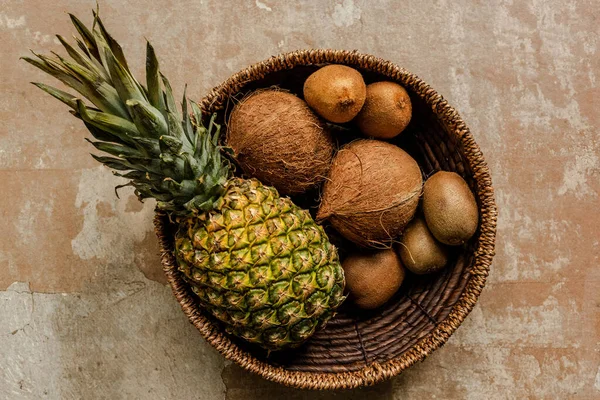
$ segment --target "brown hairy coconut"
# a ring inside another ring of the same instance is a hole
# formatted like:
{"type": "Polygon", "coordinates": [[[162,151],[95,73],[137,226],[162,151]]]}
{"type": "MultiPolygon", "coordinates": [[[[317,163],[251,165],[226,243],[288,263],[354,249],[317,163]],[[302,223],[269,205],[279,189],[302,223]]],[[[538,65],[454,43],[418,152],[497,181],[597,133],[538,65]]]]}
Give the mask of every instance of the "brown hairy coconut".
{"type": "Polygon", "coordinates": [[[289,195],[302,193],[325,178],[334,152],[334,142],[331,136],[317,116],[313,113],[305,102],[291,93],[279,90],[260,90],[252,93],[235,106],[228,122],[227,143],[233,150],[237,161],[244,172],[248,175],[256,178],[265,184],[274,186],[281,194],[289,195]]]}
{"type": "Polygon", "coordinates": [[[327,218],[334,228],[348,239],[361,246],[378,248],[390,246],[393,240],[401,234],[404,228],[414,215],[418,204],[422,186],[422,177],[418,164],[410,155],[400,148],[392,144],[375,140],[364,139],[355,141],[342,148],[334,158],[327,181],[324,186],[320,208],[317,217],[318,222],[327,218]]]}

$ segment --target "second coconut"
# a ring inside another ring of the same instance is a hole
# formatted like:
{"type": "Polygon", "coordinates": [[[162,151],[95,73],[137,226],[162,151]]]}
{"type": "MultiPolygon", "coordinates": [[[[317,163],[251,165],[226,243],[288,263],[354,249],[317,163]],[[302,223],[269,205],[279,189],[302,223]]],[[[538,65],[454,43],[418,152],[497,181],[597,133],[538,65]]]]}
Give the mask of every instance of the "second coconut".
{"type": "Polygon", "coordinates": [[[407,224],[413,217],[417,208],[423,183],[420,169],[416,161],[402,149],[392,144],[375,140],[364,139],[355,141],[342,148],[334,158],[327,181],[324,186],[321,204],[316,219],[321,221],[327,219],[336,230],[349,240],[364,247],[379,248],[388,247],[400,235],[407,224]]]}

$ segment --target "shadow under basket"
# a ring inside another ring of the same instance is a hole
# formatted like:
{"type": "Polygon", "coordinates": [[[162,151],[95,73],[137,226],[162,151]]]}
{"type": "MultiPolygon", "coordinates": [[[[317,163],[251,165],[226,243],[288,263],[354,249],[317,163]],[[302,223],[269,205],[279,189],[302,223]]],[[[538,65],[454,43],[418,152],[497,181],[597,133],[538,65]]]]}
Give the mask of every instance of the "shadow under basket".
{"type": "MultiPolygon", "coordinates": [[[[234,75],[210,92],[200,103],[205,114],[218,113],[219,122],[224,123],[234,103],[250,91],[260,88],[277,86],[302,96],[302,86],[305,79],[321,65],[330,63],[347,65],[360,70],[367,83],[384,80],[395,81],[407,89],[413,104],[413,118],[408,127],[395,142],[411,154],[419,163],[426,177],[438,170],[454,171],[463,176],[476,196],[480,215],[479,229],[467,245],[455,249],[448,266],[437,274],[421,277],[409,276],[398,293],[382,307],[369,313],[358,313],[348,304],[343,305],[336,316],[322,329],[298,349],[270,353],[226,334],[219,324],[199,307],[194,295],[178,270],[173,254],[175,228],[164,214],[156,213],[155,225],[160,241],[164,270],[175,295],[187,317],[207,341],[226,357],[244,368],[269,380],[297,388],[318,389],[340,389],[372,385],[394,376],[424,358],[447,341],[474,306],[485,283],[493,257],[497,214],[490,173],[480,150],[460,116],[435,90],[416,76],[390,62],[357,52],[326,50],[307,50],[283,54],[253,65],[234,75]]],[[[350,129],[348,135],[336,135],[341,141],[355,139],[350,129]]],[[[300,206],[309,207],[302,199],[294,199],[300,206]]]]}

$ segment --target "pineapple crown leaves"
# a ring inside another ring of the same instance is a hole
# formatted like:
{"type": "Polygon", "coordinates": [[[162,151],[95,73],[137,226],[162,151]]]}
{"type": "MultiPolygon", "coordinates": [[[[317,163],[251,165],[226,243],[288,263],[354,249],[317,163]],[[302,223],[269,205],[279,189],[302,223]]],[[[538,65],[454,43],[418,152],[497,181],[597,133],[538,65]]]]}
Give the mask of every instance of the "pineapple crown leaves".
{"type": "Polygon", "coordinates": [[[74,15],[68,14],[81,38],[74,36],[77,47],[72,47],[62,36],[56,35],[71,59],[65,58],[55,53],[51,57],[34,53],[35,58],[23,57],[24,60],[57,79],[93,104],[88,106],[79,98],[59,89],[40,83],[33,84],[70,107],[71,114],[81,119],[96,141],[90,141],[96,149],[111,156],[93,156],[96,160],[113,169],[115,174],[130,180],[129,184],[117,186],[133,186],[140,200],[151,197],[157,199],[159,208],[177,214],[211,210],[223,194],[231,169],[229,162],[222,156],[218,140],[220,129],[213,114],[207,127],[202,125],[202,115],[199,105],[187,101],[185,90],[179,114],[169,81],[160,71],[158,61],[152,45],[147,41],[146,64],[146,85],[139,84],[131,72],[121,47],[107,31],[98,14],[94,11],[94,21],[91,31],[74,15]],[[192,116],[187,112],[190,104],[192,116]]]}

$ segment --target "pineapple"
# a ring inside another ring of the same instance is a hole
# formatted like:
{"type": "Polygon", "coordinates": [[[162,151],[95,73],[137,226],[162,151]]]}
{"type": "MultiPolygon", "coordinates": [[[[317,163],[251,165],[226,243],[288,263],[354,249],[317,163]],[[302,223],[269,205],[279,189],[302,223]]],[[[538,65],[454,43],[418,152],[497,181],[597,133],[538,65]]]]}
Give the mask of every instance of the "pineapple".
{"type": "Polygon", "coordinates": [[[175,255],[179,269],[195,294],[200,305],[222,323],[228,332],[271,351],[298,346],[328,321],[343,300],[344,276],[336,250],[321,227],[316,224],[308,212],[299,208],[288,198],[281,198],[275,189],[259,182],[235,177],[218,141],[220,128],[213,115],[205,128],[199,106],[191,101],[191,117],[188,113],[188,102],[184,93],[181,114],[177,109],[169,82],[161,73],[153,47],[147,42],[146,85],[140,84],[131,73],[121,48],[106,30],[95,12],[91,31],[72,14],[71,19],[81,38],[76,38],[77,49],[58,36],[71,59],[39,55],[25,60],[61,81],[93,104],[88,106],[80,99],[64,91],[39,83],[35,85],[69,106],[73,115],[82,121],[96,140],[91,142],[96,149],[112,156],[93,156],[96,160],[113,169],[115,174],[130,180],[125,186],[133,186],[139,199],[156,198],[158,209],[169,214],[178,225],[175,241],[175,255]]]}

